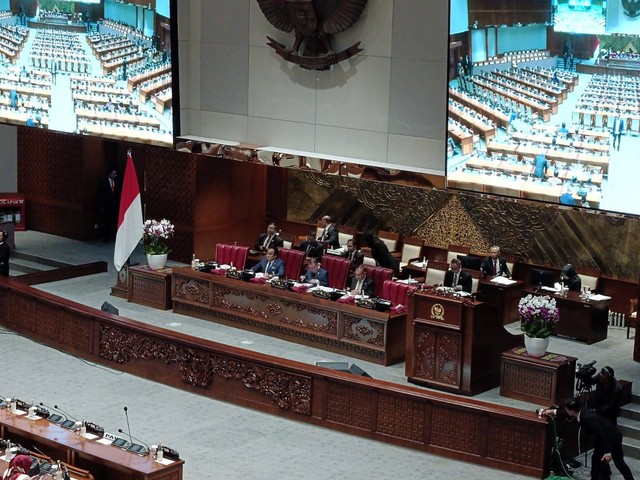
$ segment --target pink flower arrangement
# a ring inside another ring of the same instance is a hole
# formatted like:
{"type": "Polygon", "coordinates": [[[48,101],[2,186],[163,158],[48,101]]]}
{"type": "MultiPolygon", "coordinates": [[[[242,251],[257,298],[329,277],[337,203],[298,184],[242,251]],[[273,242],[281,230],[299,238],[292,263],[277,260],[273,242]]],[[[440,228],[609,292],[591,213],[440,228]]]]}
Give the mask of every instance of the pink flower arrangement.
{"type": "Polygon", "coordinates": [[[170,250],[167,241],[173,237],[174,233],[174,226],[169,220],[163,219],[159,221],[155,220],[146,220],[143,226],[142,240],[144,244],[144,249],[145,253],[155,255],[160,255],[169,253],[170,250]]]}
{"type": "Polygon", "coordinates": [[[555,328],[559,321],[559,314],[555,299],[548,296],[537,296],[529,294],[520,300],[518,306],[518,311],[521,321],[521,325],[520,329],[528,336],[534,338],[546,338],[552,335],[555,328]]]}

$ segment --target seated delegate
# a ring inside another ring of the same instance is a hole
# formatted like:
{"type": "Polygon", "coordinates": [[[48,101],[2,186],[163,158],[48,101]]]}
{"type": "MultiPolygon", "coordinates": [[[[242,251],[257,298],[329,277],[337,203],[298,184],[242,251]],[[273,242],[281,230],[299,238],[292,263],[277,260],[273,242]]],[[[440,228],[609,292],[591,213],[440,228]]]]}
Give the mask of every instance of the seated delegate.
{"type": "Polygon", "coordinates": [[[355,269],[354,276],[351,282],[351,295],[365,295],[371,297],[375,295],[375,284],[373,279],[366,276],[366,271],[364,265],[360,265],[355,269]]]}
{"type": "Polygon", "coordinates": [[[443,282],[443,286],[451,288],[458,291],[463,291],[469,293],[472,291],[472,278],[470,274],[462,269],[461,262],[458,258],[451,259],[450,268],[446,273],[443,282]]]}
{"type": "Polygon", "coordinates": [[[310,257],[308,267],[304,275],[300,276],[300,281],[306,283],[310,283],[316,286],[328,286],[328,275],[327,271],[321,268],[318,258],[310,257]]]}
{"type": "Polygon", "coordinates": [[[577,272],[575,268],[572,264],[566,264],[562,269],[560,276],[560,280],[569,291],[580,292],[581,290],[581,279],[577,272]]]}
{"type": "Polygon", "coordinates": [[[267,249],[266,258],[264,258],[258,263],[251,268],[253,272],[258,273],[262,272],[267,278],[278,277],[285,277],[285,265],[282,259],[279,258],[278,253],[278,249],[275,247],[271,247],[267,249]]]}

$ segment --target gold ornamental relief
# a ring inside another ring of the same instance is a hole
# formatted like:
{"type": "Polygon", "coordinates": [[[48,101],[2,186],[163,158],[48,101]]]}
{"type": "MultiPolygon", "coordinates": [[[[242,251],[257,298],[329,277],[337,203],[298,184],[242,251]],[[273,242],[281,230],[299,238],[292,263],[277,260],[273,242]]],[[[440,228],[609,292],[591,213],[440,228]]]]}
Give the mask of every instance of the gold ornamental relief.
{"type": "Polygon", "coordinates": [[[433,320],[444,321],[445,311],[445,309],[443,305],[438,303],[435,303],[431,308],[431,319],[433,320]]]}

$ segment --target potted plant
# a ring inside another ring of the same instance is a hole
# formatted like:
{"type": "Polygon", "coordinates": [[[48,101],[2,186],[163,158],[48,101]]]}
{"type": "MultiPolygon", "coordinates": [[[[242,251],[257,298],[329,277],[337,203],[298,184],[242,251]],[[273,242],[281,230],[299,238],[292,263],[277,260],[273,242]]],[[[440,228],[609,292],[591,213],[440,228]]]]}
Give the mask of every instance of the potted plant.
{"type": "Polygon", "coordinates": [[[146,220],[143,226],[142,240],[144,245],[144,250],[147,255],[147,260],[151,269],[156,270],[164,268],[170,249],[167,241],[172,238],[174,234],[174,226],[168,219],[163,219],[159,221],[155,220],[146,220]]]}
{"type": "Polygon", "coordinates": [[[521,323],[521,330],[525,335],[525,346],[529,355],[538,357],[544,355],[548,348],[549,342],[549,337],[552,335],[559,320],[558,308],[555,299],[548,296],[538,296],[530,294],[520,299],[518,306],[518,311],[521,323]]]}

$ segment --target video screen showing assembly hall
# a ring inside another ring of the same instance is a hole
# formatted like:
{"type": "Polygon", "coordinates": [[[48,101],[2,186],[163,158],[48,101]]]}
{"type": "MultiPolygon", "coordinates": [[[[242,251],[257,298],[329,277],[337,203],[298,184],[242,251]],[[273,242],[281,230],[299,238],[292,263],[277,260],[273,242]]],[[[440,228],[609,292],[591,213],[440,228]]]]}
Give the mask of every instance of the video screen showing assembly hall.
{"type": "Polygon", "coordinates": [[[72,133],[92,135],[160,145],[173,145],[173,135],[170,0],[141,1],[91,0],[0,0],[0,122],[72,133]]]}
{"type": "Polygon", "coordinates": [[[640,169],[638,154],[640,150],[640,29],[636,11],[629,11],[629,2],[598,0],[529,0],[520,2],[483,0],[452,0],[450,31],[447,161],[447,187],[623,213],[640,214],[640,203],[635,185],[640,169]]]}

